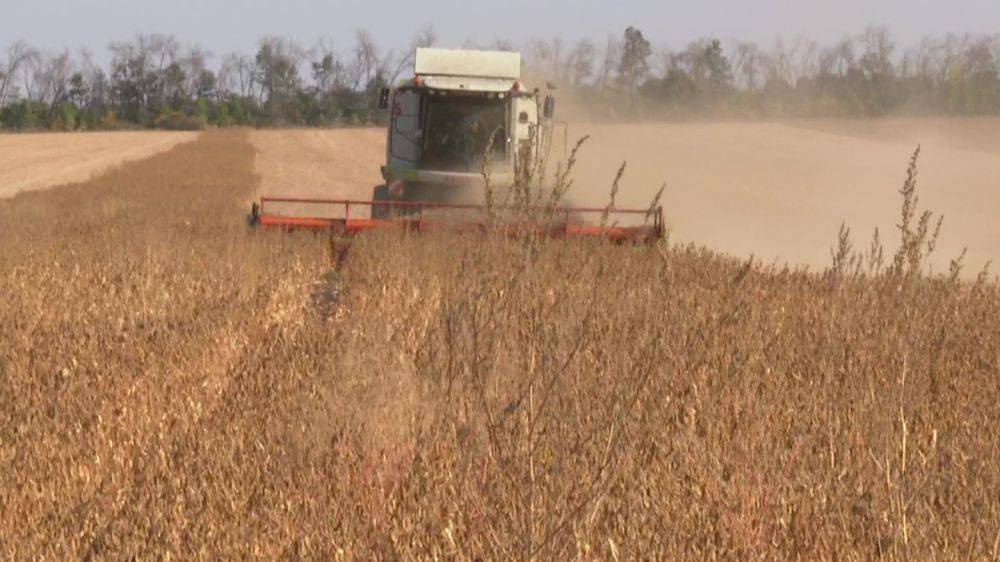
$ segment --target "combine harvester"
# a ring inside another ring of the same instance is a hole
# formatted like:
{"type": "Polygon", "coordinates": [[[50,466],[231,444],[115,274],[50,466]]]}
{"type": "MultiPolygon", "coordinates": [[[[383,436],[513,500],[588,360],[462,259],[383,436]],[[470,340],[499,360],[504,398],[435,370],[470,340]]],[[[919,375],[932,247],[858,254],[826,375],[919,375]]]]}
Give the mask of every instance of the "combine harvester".
{"type": "Polygon", "coordinates": [[[349,236],[374,229],[400,229],[420,232],[433,230],[484,231],[499,217],[507,217],[502,228],[512,235],[531,233],[555,237],[593,236],[620,242],[649,243],[664,238],[663,208],[630,209],[553,206],[531,215],[544,220],[511,219],[506,207],[478,204],[489,186],[500,193],[514,188],[516,173],[527,161],[540,162],[548,157],[554,126],[565,125],[554,121],[555,99],[551,94],[542,98],[538,90],[526,91],[520,79],[521,57],[519,53],[418,48],[413,79],[398,88],[381,91],[379,108],[391,111],[387,133],[386,164],[381,170],[386,183],[374,188],[372,200],[320,199],[264,197],[252,207],[250,222],[262,228],[289,230],[331,230],[349,236]]]}

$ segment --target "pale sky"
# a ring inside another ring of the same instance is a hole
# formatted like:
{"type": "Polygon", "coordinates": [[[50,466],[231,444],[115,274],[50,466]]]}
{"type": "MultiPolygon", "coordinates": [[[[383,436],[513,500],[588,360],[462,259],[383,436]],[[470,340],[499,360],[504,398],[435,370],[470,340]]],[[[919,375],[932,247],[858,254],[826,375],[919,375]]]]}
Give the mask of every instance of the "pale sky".
{"type": "Polygon", "coordinates": [[[519,45],[533,38],[593,39],[601,43],[611,31],[618,36],[628,24],[638,26],[657,47],[680,48],[703,35],[724,39],[752,39],[768,46],[777,38],[807,37],[825,43],[862,30],[867,24],[888,25],[901,46],[912,46],[923,34],[965,33],[1000,33],[1000,0],[841,0],[833,2],[813,0],[617,0],[493,0],[488,2],[449,0],[380,0],[358,1],[312,0],[0,0],[0,48],[20,38],[49,51],[88,46],[102,58],[109,41],[129,38],[137,32],[173,33],[184,43],[197,42],[217,57],[231,51],[253,52],[257,39],[267,34],[291,37],[308,47],[323,37],[332,37],[338,49],[350,48],[355,28],[367,28],[382,47],[403,47],[418,28],[432,22],[438,33],[440,46],[459,46],[468,39],[484,45],[501,38],[519,45]]]}

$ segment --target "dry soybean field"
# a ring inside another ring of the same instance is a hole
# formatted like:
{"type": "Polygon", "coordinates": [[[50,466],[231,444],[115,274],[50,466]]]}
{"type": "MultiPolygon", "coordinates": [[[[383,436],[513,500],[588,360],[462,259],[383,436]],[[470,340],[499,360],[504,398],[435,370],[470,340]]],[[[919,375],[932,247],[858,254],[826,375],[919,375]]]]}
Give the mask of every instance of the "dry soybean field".
{"type": "Polygon", "coordinates": [[[997,144],[925,138],[926,123],[871,130],[860,124],[793,123],[579,126],[594,135],[578,170],[575,200],[600,202],[623,155],[630,161],[620,200],[645,203],[663,180],[672,241],[656,246],[387,233],[345,242],[325,236],[250,231],[244,221],[249,201],[262,193],[365,197],[378,179],[385,135],[380,131],[210,131],[189,138],[149,136],[149,154],[130,153],[79,175],[57,175],[62,157],[36,155],[28,137],[0,136],[0,196],[0,230],[0,559],[632,560],[997,560],[1000,552],[1000,283],[980,263],[996,257],[997,144]],[[915,199],[899,195],[916,141],[925,144],[915,199]],[[939,238],[920,213],[927,207],[948,215],[939,238]],[[970,246],[965,269],[950,264],[961,245],[970,246]],[[841,220],[856,228],[857,236],[837,240],[841,220]],[[876,245],[868,229],[884,224],[876,245]]]}

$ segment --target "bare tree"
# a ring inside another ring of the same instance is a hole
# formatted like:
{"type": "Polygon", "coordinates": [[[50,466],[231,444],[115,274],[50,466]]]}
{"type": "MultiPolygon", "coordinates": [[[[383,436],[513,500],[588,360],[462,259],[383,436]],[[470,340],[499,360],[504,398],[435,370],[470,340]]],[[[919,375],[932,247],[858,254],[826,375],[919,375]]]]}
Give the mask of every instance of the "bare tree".
{"type": "Polygon", "coordinates": [[[659,76],[666,76],[672,70],[678,69],[682,64],[682,54],[676,52],[672,49],[668,48],[662,48],[657,50],[656,54],[657,60],[654,70],[659,76]]]}
{"type": "Polygon", "coordinates": [[[888,28],[871,26],[866,29],[859,37],[858,41],[864,50],[858,65],[868,78],[884,78],[892,76],[894,72],[891,57],[896,45],[892,40],[888,28]]]}
{"type": "Polygon", "coordinates": [[[826,47],[819,52],[817,66],[817,76],[831,76],[840,74],[837,70],[838,56],[835,48],[830,47],[826,47]]]}
{"type": "Polygon", "coordinates": [[[17,97],[17,87],[16,82],[24,65],[37,56],[37,51],[25,41],[19,39],[6,49],[6,61],[0,67],[0,106],[5,105],[17,97]]]}
{"type": "Polygon", "coordinates": [[[777,82],[785,84],[790,84],[790,72],[788,68],[790,65],[788,54],[783,40],[780,37],[776,39],[774,47],[770,50],[766,59],[766,80],[768,83],[777,82]]]}
{"type": "Polygon", "coordinates": [[[380,58],[378,52],[378,47],[367,30],[359,29],[355,34],[356,41],[353,53],[354,57],[352,73],[353,75],[353,89],[357,90],[367,86],[380,70],[380,58]]]}
{"type": "MultiPolygon", "coordinates": [[[[199,44],[194,43],[179,52],[176,61],[183,73],[184,77],[184,91],[190,94],[204,93],[206,77],[206,72],[210,72],[207,67],[208,61],[212,57],[211,53],[204,50],[199,44]]],[[[214,74],[212,80],[215,80],[214,74]]]]}
{"type": "MultiPolygon", "coordinates": [[[[407,50],[400,57],[390,78],[389,83],[395,83],[408,69],[413,67],[416,51],[419,48],[431,47],[437,42],[438,37],[433,24],[428,24],[419,29],[412,39],[407,50]]],[[[391,55],[386,59],[392,59],[391,55]]]]}
{"type": "Polygon", "coordinates": [[[769,80],[777,80],[794,87],[799,80],[805,77],[815,76],[822,64],[822,57],[816,43],[810,40],[798,38],[789,44],[779,37],[767,59],[766,69],[769,80]]]}
{"type": "Polygon", "coordinates": [[[843,38],[834,48],[834,56],[836,73],[841,76],[846,75],[855,65],[857,61],[854,45],[854,41],[850,38],[843,38]]]}
{"type": "Polygon", "coordinates": [[[528,58],[535,73],[541,77],[551,81],[563,82],[564,78],[563,43],[559,37],[551,40],[534,39],[528,47],[528,58]]]}
{"type": "Polygon", "coordinates": [[[577,42],[570,53],[566,64],[569,81],[573,86],[578,88],[582,86],[593,77],[596,51],[595,45],[589,39],[584,39],[577,42]]]}
{"type": "Polygon", "coordinates": [[[962,59],[962,68],[964,76],[975,77],[990,76],[997,74],[997,61],[991,48],[992,46],[993,38],[989,37],[976,37],[969,41],[964,51],[962,59]]]}
{"type": "Polygon", "coordinates": [[[23,61],[21,74],[24,97],[30,101],[43,102],[44,91],[46,87],[43,76],[44,72],[44,67],[46,63],[45,56],[41,51],[35,50],[23,61]]]}
{"type": "Polygon", "coordinates": [[[112,42],[108,48],[112,56],[109,79],[113,98],[129,118],[137,119],[141,113],[159,101],[162,94],[162,76],[165,69],[173,62],[171,58],[175,52],[174,42],[168,36],[139,34],[133,41],[112,42]]]}
{"type": "Polygon", "coordinates": [[[560,38],[550,40],[543,40],[535,39],[529,44],[527,57],[534,72],[548,80],[579,87],[592,78],[595,70],[595,63],[596,49],[592,41],[585,39],[579,41],[566,53],[566,46],[560,38]]]}
{"type": "Polygon", "coordinates": [[[77,82],[74,103],[81,107],[97,108],[106,106],[108,100],[108,84],[106,72],[94,61],[93,55],[88,49],[84,48],[79,51],[78,60],[77,82]]]}
{"type": "Polygon", "coordinates": [[[289,39],[270,36],[262,39],[256,56],[254,60],[254,81],[260,85],[257,89],[258,99],[261,103],[285,99],[294,95],[301,86],[299,68],[306,57],[306,52],[295,42],[289,39]]]}
{"type": "Polygon", "coordinates": [[[41,62],[34,78],[38,86],[38,101],[52,106],[56,106],[66,100],[70,80],[75,70],[75,65],[68,51],[51,56],[42,56],[37,59],[41,62]]]}
{"type": "Polygon", "coordinates": [[[733,48],[732,62],[734,78],[736,85],[750,91],[754,91],[759,88],[765,62],[765,58],[759,46],[752,42],[739,42],[733,48]]]}
{"type": "Polygon", "coordinates": [[[961,64],[964,52],[967,48],[970,38],[968,35],[948,34],[941,43],[941,63],[937,79],[942,82],[947,81],[949,73],[957,69],[961,64]]]}
{"type": "Polygon", "coordinates": [[[597,75],[596,85],[603,89],[610,87],[614,80],[617,63],[621,56],[622,44],[614,35],[609,35],[603,54],[603,58],[602,63],[597,75]]]}
{"type": "Polygon", "coordinates": [[[255,61],[247,55],[232,53],[223,57],[218,74],[218,87],[221,92],[237,95],[242,98],[258,98],[257,90],[259,85],[256,79],[255,61]]]}
{"type": "Polygon", "coordinates": [[[343,61],[341,53],[336,49],[332,38],[325,38],[320,40],[312,50],[313,62],[311,63],[314,92],[317,97],[321,97],[330,93],[348,88],[349,77],[347,68],[343,61]]]}
{"type": "Polygon", "coordinates": [[[934,78],[941,74],[943,47],[941,41],[936,38],[928,37],[923,37],[915,50],[911,51],[911,70],[914,75],[921,78],[934,78]]]}
{"type": "Polygon", "coordinates": [[[140,51],[148,53],[149,59],[154,66],[153,69],[158,73],[162,73],[168,66],[176,61],[180,50],[180,44],[176,37],[172,35],[158,34],[141,34],[137,36],[136,42],[140,51]]]}
{"type": "Polygon", "coordinates": [[[815,41],[808,39],[800,39],[796,41],[796,47],[794,51],[793,66],[796,82],[804,78],[816,76],[818,70],[819,58],[819,47],[815,41]]]}
{"type": "Polygon", "coordinates": [[[217,85],[220,91],[227,94],[231,94],[239,92],[241,88],[239,81],[236,65],[236,61],[239,59],[239,55],[234,53],[229,53],[222,57],[217,75],[217,85]]]}

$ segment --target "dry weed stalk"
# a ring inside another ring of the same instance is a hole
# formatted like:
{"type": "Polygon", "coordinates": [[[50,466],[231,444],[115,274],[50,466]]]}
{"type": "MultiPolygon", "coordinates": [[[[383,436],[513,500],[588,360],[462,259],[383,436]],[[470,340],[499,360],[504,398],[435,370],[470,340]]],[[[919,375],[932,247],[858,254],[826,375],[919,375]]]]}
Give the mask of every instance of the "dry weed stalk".
{"type": "Polygon", "coordinates": [[[620,187],[620,182],[624,174],[627,164],[626,162],[622,162],[612,183],[609,198],[609,202],[602,214],[600,223],[602,227],[607,226],[610,214],[615,208],[616,200],[620,187]]]}

